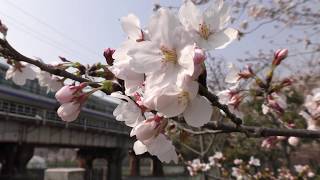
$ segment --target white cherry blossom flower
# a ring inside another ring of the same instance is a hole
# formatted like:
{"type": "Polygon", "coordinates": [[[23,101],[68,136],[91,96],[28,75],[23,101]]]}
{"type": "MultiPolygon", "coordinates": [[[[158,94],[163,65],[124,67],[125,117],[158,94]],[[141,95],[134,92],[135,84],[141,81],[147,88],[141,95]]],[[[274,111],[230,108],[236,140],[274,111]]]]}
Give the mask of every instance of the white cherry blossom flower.
{"type": "Polygon", "coordinates": [[[229,71],[227,75],[226,74],[225,82],[229,83],[231,84],[236,83],[238,82],[240,78],[239,74],[240,70],[237,66],[232,63],[231,62],[228,66],[229,71]]]}
{"type": "Polygon", "coordinates": [[[172,161],[176,163],[178,162],[178,157],[174,147],[172,143],[165,135],[161,134],[160,134],[154,138],[151,139],[143,142],[139,141],[136,141],[134,144],[134,150],[137,155],[140,154],[142,154],[148,151],[151,155],[154,155],[158,157],[160,161],[170,163],[168,162],[172,161]]]}
{"type": "Polygon", "coordinates": [[[297,146],[299,143],[300,139],[296,137],[289,137],[288,139],[288,143],[293,146],[297,146]]]}
{"type": "Polygon", "coordinates": [[[220,160],[224,158],[223,153],[221,152],[216,152],[213,157],[215,159],[216,159],[220,160]]]}
{"type": "Polygon", "coordinates": [[[249,164],[257,167],[260,166],[261,166],[260,161],[259,159],[255,158],[252,156],[250,158],[249,164]]]}
{"type": "MultiPolygon", "coordinates": [[[[228,105],[229,110],[238,117],[242,118],[243,117],[243,113],[239,110],[239,107],[244,98],[244,97],[241,93],[241,92],[239,88],[239,84],[238,83],[233,86],[225,90],[224,90],[217,92],[217,96],[219,97],[219,102],[222,104],[224,104],[228,105]]],[[[225,112],[221,111],[222,114],[225,114],[223,113],[225,112]]]]}
{"type": "Polygon", "coordinates": [[[245,178],[245,177],[242,173],[241,169],[236,167],[232,167],[232,171],[231,175],[237,179],[238,180],[244,180],[245,178]]]}
{"type": "Polygon", "coordinates": [[[194,81],[188,81],[183,83],[182,87],[169,86],[163,89],[159,96],[154,98],[155,105],[155,109],[161,113],[166,117],[170,118],[178,115],[183,114],[185,120],[190,126],[199,127],[209,122],[213,111],[211,104],[204,96],[197,95],[198,91],[198,83],[194,81]]]}
{"type": "Polygon", "coordinates": [[[318,88],[316,89],[314,89],[311,94],[306,97],[304,105],[306,109],[306,111],[301,111],[300,114],[303,118],[304,117],[307,123],[307,129],[312,130],[316,130],[316,131],[320,130],[320,99],[319,101],[320,93],[320,89],[318,88]]]}
{"type": "Polygon", "coordinates": [[[44,71],[39,71],[37,74],[38,82],[39,80],[39,85],[43,87],[47,87],[48,91],[52,91],[53,92],[57,91],[63,87],[63,83],[61,79],[58,76],[52,75],[44,71]]]}
{"type": "Polygon", "coordinates": [[[23,62],[18,62],[11,66],[10,66],[6,73],[6,75],[5,79],[12,79],[12,81],[16,84],[21,86],[25,84],[27,79],[32,80],[36,78],[36,73],[31,64],[23,62]]]}
{"type": "Polygon", "coordinates": [[[113,112],[113,115],[116,116],[116,120],[120,121],[124,121],[126,125],[130,127],[134,127],[144,120],[141,109],[139,108],[135,102],[128,97],[124,95],[123,95],[119,92],[115,92],[110,95],[117,98],[123,100],[117,107],[113,112]]]}
{"type": "Polygon", "coordinates": [[[228,74],[226,75],[225,82],[232,84],[237,83],[242,79],[248,79],[254,77],[255,75],[250,64],[245,66],[247,67],[243,70],[241,70],[236,66],[232,63],[231,62],[228,66],[229,70],[228,74]]]}
{"type": "Polygon", "coordinates": [[[233,163],[236,165],[239,165],[243,163],[243,160],[241,159],[234,159],[233,163]]]}
{"type": "Polygon", "coordinates": [[[165,84],[170,83],[175,84],[182,75],[182,74],[192,76],[194,72],[194,60],[193,62],[195,47],[188,39],[188,36],[181,26],[179,21],[172,11],[162,8],[157,11],[157,12],[152,18],[148,26],[148,32],[150,36],[150,41],[144,41],[136,44],[127,54],[133,59],[130,61],[133,71],[140,73],[144,73],[148,76],[153,76],[146,79],[146,84],[151,83],[160,87],[163,82],[165,84]],[[153,81],[148,81],[150,79],[153,81]]]}
{"type": "Polygon", "coordinates": [[[272,95],[268,95],[267,102],[263,104],[262,105],[262,110],[263,114],[266,114],[270,112],[270,113],[274,113],[283,114],[286,108],[287,108],[286,97],[283,95],[282,95],[275,93],[270,94],[272,95]]]}
{"type": "Polygon", "coordinates": [[[191,33],[194,40],[199,47],[210,50],[215,49],[221,49],[225,47],[234,40],[238,38],[238,31],[232,28],[225,28],[230,19],[229,11],[230,11],[229,7],[221,0],[217,3],[212,3],[211,6],[202,13],[190,0],[187,0],[181,7],[179,11],[179,17],[181,22],[187,30],[191,33]]]}
{"type": "Polygon", "coordinates": [[[131,57],[127,55],[128,51],[137,44],[141,41],[144,41],[146,37],[146,33],[140,28],[140,23],[138,18],[134,14],[130,14],[127,16],[121,18],[121,23],[123,31],[127,34],[128,40],[126,41],[114,52],[112,56],[114,60],[113,65],[109,68],[112,73],[118,78],[124,80],[125,84],[126,94],[131,95],[135,93],[142,85],[144,80],[144,74],[133,71],[130,64],[131,57]]]}

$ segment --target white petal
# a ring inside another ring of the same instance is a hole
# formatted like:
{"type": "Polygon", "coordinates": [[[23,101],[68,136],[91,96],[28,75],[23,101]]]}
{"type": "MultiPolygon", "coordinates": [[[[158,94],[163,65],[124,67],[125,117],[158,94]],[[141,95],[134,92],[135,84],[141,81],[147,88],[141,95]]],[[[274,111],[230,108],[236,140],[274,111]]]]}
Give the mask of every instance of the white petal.
{"type": "Polygon", "coordinates": [[[173,33],[180,24],[180,22],[176,15],[171,11],[168,9],[164,8],[160,8],[151,18],[151,19],[148,25],[148,32],[150,33],[151,39],[151,40],[167,47],[168,48],[174,48],[175,41],[177,37],[176,38],[177,33],[173,33]]]}
{"type": "Polygon", "coordinates": [[[230,91],[231,90],[226,89],[228,90],[219,91],[217,94],[217,95],[219,98],[219,102],[222,104],[228,104],[228,103],[230,99],[230,93],[229,95],[230,91]]]}
{"type": "Polygon", "coordinates": [[[198,95],[188,106],[183,114],[186,122],[191,126],[197,127],[201,127],[202,126],[210,121],[212,115],[213,109],[211,104],[205,97],[198,95]]]}
{"type": "Polygon", "coordinates": [[[141,33],[140,22],[138,18],[133,14],[129,14],[128,16],[124,17],[121,18],[121,23],[123,31],[127,34],[130,39],[134,40],[141,39],[142,34],[141,33]]]}
{"type": "Polygon", "coordinates": [[[160,95],[156,100],[156,110],[163,114],[167,117],[173,117],[178,115],[182,113],[185,109],[187,105],[187,98],[186,101],[179,99],[179,96],[181,92],[177,91],[173,92],[168,92],[165,94],[160,95]]]}
{"type": "Polygon", "coordinates": [[[234,64],[230,64],[229,67],[230,70],[229,71],[227,75],[226,74],[225,82],[233,84],[233,83],[237,83],[239,79],[239,77],[240,69],[235,66],[234,64]]]}
{"type": "Polygon", "coordinates": [[[262,104],[262,110],[263,114],[267,114],[270,110],[270,108],[264,104],[262,104]]]}
{"type": "Polygon", "coordinates": [[[16,84],[20,86],[23,86],[26,82],[27,79],[26,78],[23,73],[17,71],[13,74],[12,78],[12,81],[16,84]]]}
{"type": "Polygon", "coordinates": [[[178,162],[178,158],[173,145],[172,144],[171,140],[168,139],[165,135],[161,134],[159,134],[156,138],[151,140],[151,141],[146,143],[147,148],[149,153],[158,157],[160,161],[169,163],[171,160],[175,162],[176,163],[178,162]]]}
{"type": "Polygon", "coordinates": [[[194,46],[192,45],[190,45],[185,47],[181,50],[180,55],[178,61],[179,65],[182,66],[182,67],[189,76],[192,76],[194,72],[194,60],[193,62],[194,54],[194,46]]]}
{"type": "Polygon", "coordinates": [[[79,110],[74,113],[67,116],[59,116],[62,120],[67,122],[71,122],[76,120],[80,113],[80,110],[79,110]]]}
{"type": "Polygon", "coordinates": [[[220,26],[218,27],[223,28],[224,28],[229,21],[231,17],[230,14],[231,9],[229,5],[223,2],[225,1],[221,0],[220,0],[219,11],[220,22],[220,26]]]}
{"type": "Polygon", "coordinates": [[[158,45],[149,41],[145,41],[143,42],[137,43],[137,45],[130,50],[128,51],[128,55],[132,57],[132,61],[131,59],[130,64],[132,66],[132,70],[138,73],[147,73],[154,72],[160,69],[161,69],[162,63],[162,59],[163,57],[158,45]]]}
{"type": "Polygon", "coordinates": [[[133,146],[133,150],[134,150],[136,155],[140,155],[145,153],[146,151],[147,153],[147,147],[140,141],[136,141],[133,146]]]}
{"type": "Polygon", "coordinates": [[[210,50],[217,49],[222,49],[224,48],[233,41],[238,38],[238,31],[232,28],[227,28],[227,29],[217,32],[211,35],[210,35],[208,40],[202,39],[198,40],[199,45],[201,48],[210,50]]]}
{"type": "Polygon", "coordinates": [[[201,17],[200,12],[196,6],[189,0],[188,0],[180,7],[179,14],[179,18],[182,24],[189,30],[193,29],[198,31],[199,25],[201,22],[201,17]]]}

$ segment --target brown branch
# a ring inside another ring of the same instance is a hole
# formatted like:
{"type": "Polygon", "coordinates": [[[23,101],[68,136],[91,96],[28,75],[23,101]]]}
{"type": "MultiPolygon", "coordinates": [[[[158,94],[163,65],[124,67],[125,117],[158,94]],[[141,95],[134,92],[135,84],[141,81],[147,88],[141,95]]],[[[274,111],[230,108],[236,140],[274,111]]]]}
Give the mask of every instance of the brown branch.
{"type": "Polygon", "coordinates": [[[255,137],[263,137],[276,136],[280,136],[291,137],[291,136],[295,137],[308,138],[320,138],[320,131],[314,131],[303,129],[294,129],[274,128],[263,127],[249,126],[245,126],[243,125],[238,127],[230,124],[221,123],[219,124],[210,123],[204,126],[204,128],[207,128],[213,130],[221,130],[224,132],[228,133],[237,132],[244,133],[249,135],[253,135],[255,137]]]}
{"type": "MultiPolygon", "coordinates": [[[[57,67],[41,62],[42,61],[32,59],[21,54],[17,51],[5,40],[0,38],[0,54],[6,58],[18,61],[21,61],[29,63],[34,65],[38,67],[42,70],[55,75],[67,78],[74,80],[78,82],[90,82],[90,86],[94,88],[98,88],[102,86],[101,85],[97,83],[91,81],[85,78],[80,77],[66,71],[57,67]]],[[[112,93],[105,90],[101,90],[108,95],[112,93]]]]}

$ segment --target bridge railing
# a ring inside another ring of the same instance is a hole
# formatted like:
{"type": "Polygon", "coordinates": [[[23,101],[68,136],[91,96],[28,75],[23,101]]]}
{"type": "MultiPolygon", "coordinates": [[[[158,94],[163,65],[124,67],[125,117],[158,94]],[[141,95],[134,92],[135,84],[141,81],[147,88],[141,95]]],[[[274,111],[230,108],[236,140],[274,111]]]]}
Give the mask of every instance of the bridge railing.
{"type": "Polygon", "coordinates": [[[123,134],[128,134],[129,130],[126,126],[116,121],[113,116],[108,114],[104,114],[100,112],[96,112],[92,110],[86,110],[82,112],[76,121],[70,123],[66,123],[61,120],[57,115],[56,111],[52,109],[45,109],[38,107],[26,104],[16,102],[2,99],[0,99],[0,112],[4,113],[8,116],[12,116],[19,115],[19,117],[24,117],[29,120],[48,122],[52,123],[61,124],[65,124],[72,127],[73,126],[80,127],[84,129],[92,129],[123,134]]]}

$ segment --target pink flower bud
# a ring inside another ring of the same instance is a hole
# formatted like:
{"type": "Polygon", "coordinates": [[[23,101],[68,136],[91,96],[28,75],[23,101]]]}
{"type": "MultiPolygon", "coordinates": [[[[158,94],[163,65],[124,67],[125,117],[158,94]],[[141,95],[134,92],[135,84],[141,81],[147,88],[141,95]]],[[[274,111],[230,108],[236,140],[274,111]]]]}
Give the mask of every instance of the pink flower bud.
{"type": "Polygon", "coordinates": [[[252,77],[254,77],[255,74],[254,73],[252,69],[252,65],[246,65],[246,69],[242,71],[239,73],[238,72],[239,77],[244,79],[248,79],[252,77]]]}
{"type": "Polygon", "coordinates": [[[274,54],[274,59],[272,63],[272,64],[277,66],[278,65],[280,64],[282,60],[286,58],[288,55],[288,49],[281,49],[277,50],[274,54]]]}
{"type": "Polygon", "coordinates": [[[199,64],[203,63],[206,58],[205,52],[201,49],[199,48],[195,48],[194,57],[193,59],[195,64],[199,64]]]}
{"type": "Polygon", "coordinates": [[[64,121],[69,122],[76,120],[80,112],[80,110],[81,104],[78,102],[69,102],[61,105],[57,111],[58,116],[64,121]]]}
{"type": "Polygon", "coordinates": [[[5,37],[7,34],[8,29],[6,25],[1,22],[1,19],[0,21],[0,33],[2,33],[5,37]]]}
{"type": "Polygon", "coordinates": [[[81,92],[83,88],[87,86],[87,84],[85,83],[81,83],[80,85],[76,86],[71,85],[67,85],[63,87],[58,91],[56,92],[55,97],[59,103],[63,104],[69,102],[71,102],[75,97],[78,93],[79,92],[81,92]]]}
{"type": "Polygon", "coordinates": [[[113,64],[114,59],[113,58],[112,56],[115,51],[115,49],[114,49],[109,48],[105,49],[103,54],[105,58],[108,65],[112,66],[113,64]]]}

